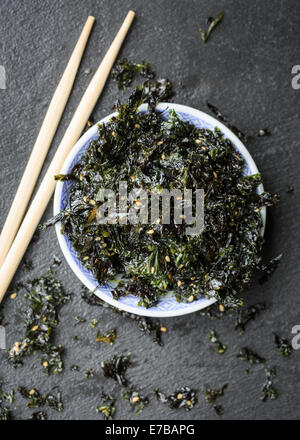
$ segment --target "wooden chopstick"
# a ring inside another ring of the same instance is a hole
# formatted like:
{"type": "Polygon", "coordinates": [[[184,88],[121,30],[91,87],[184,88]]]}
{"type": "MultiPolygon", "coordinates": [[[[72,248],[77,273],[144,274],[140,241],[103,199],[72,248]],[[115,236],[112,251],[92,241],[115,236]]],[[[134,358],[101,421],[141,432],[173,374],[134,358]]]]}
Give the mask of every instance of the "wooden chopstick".
{"type": "Polygon", "coordinates": [[[48,109],[26,167],[9,212],[0,237],[0,266],[2,265],[20,225],[34,188],[44,162],[46,156],[58,126],[72,89],[77,72],[91,31],[95,20],[93,16],[89,16],[85,24],[61,79],[53,96],[48,109]]]}
{"type": "Polygon", "coordinates": [[[55,186],[54,176],[59,173],[67,156],[82,132],[95,105],[101,93],[122,44],[134,18],[135,13],[131,10],[127,15],[120,29],[87,88],[63,138],[35,196],[31,204],[5,260],[0,270],[0,304],[10,283],[36,229],[53,193],[55,186]]]}

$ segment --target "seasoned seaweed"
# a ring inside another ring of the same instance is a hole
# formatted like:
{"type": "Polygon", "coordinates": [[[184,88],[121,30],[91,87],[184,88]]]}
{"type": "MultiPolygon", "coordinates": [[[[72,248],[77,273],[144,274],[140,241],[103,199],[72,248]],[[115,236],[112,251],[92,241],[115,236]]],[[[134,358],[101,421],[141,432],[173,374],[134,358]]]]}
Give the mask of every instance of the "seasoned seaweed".
{"type": "Polygon", "coordinates": [[[88,379],[93,378],[95,373],[93,369],[90,369],[86,371],[85,374],[85,379],[88,380],[88,379]]]}
{"type": "Polygon", "coordinates": [[[155,77],[155,73],[152,69],[149,63],[144,62],[140,63],[131,63],[126,59],[121,59],[116,62],[112,70],[112,77],[119,89],[125,91],[127,87],[131,85],[133,81],[137,76],[138,74],[147,79],[152,79],[155,77]]]}
{"type": "Polygon", "coordinates": [[[271,195],[267,193],[259,195],[257,189],[261,182],[261,175],[243,176],[245,162],[229,140],[216,128],[214,132],[207,129],[200,129],[182,120],[171,110],[168,122],[155,110],[156,104],[170,92],[169,81],[148,82],[137,88],[124,105],[117,104],[118,115],[109,122],[99,126],[99,137],[91,143],[80,164],[76,164],[69,176],[73,183],[68,204],[62,218],[62,231],[71,241],[83,265],[92,272],[101,286],[120,277],[113,296],[117,299],[122,295],[132,294],[139,298],[139,304],[145,307],[152,307],[168,292],[172,292],[178,301],[190,302],[202,297],[215,298],[226,307],[239,307],[242,303],[240,293],[249,285],[253,272],[261,262],[260,254],[263,242],[260,232],[262,225],[261,208],[274,202],[271,195]],[[156,223],[149,225],[141,224],[103,224],[97,220],[97,210],[101,205],[100,188],[110,188],[117,193],[120,182],[125,180],[128,185],[128,191],[137,188],[156,193],[162,187],[168,189],[203,188],[205,193],[205,229],[201,235],[186,236],[184,220],[181,225],[156,223]],[[137,113],[138,107],[143,102],[149,103],[149,113],[137,113]]]}
{"type": "Polygon", "coordinates": [[[98,342],[104,342],[112,346],[114,343],[117,337],[117,334],[115,329],[113,329],[109,331],[103,334],[102,335],[99,331],[97,334],[95,341],[98,342]]]}
{"type": "Polygon", "coordinates": [[[246,361],[252,365],[252,364],[263,363],[265,362],[265,359],[261,357],[254,352],[250,349],[246,347],[242,347],[237,357],[240,358],[242,360],[246,361]]]}
{"type": "Polygon", "coordinates": [[[270,277],[278,267],[280,263],[282,258],[282,254],[281,254],[276,257],[270,260],[268,264],[264,265],[261,268],[261,272],[262,270],[263,274],[260,279],[260,284],[264,284],[270,277]]]}
{"type": "Polygon", "coordinates": [[[224,392],[226,388],[227,390],[228,384],[224,384],[220,389],[216,389],[206,388],[205,393],[205,400],[210,404],[214,404],[217,398],[223,396],[224,396],[224,392]]]}
{"type": "Polygon", "coordinates": [[[248,141],[248,136],[246,135],[234,125],[231,123],[229,121],[221,112],[216,106],[207,101],[207,103],[206,103],[208,107],[220,121],[224,123],[238,138],[244,142],[248,141]]]}
{"type": "MultiPolygon", "coordinates": [[[[13,347],[9,350],[8,357],[15,367],[23,363],[23,359],[33,353],[37,352],[41,353],[41,364],[45,373],[48,374],[52,372],[56,374],[62,372],[63,368],[62,354],[64,349],[61,345],[57,346],[53,344],[55,330],[59,323],[58,314],[59,308],[69,300],[69,295],[66,294],[60,281],[56,278],[56,274],[53,266],[42,276],[24,284],[24,288],[28,291],[25,296],[30,306],[24,312],[24,324],[25,332],[24,336],[14,343],[13,347]]],[[[54,266],[58,264],[57,261],[54,266]]]]}
{"type": "Polygon", "coordinates": [[[172,394],[168,396],[163,392],[158,389],[155,390],[154,393],[156,397],[160,402],[165,403],[172,409],[177,409],[184,408],[188,411],[192,409],[198,402],[197,395],[196,391],[189,387],[185,386],[178,389],[172,394]]]}
{"type": "Polygon", "coordinates": [[[135,322],[139,330],[143,333],[150,335],[154,335],[153,341],[159,345],[163,347],[162,337],[162,333],[165,333],[164,329],[165,327],[161,325],[160,321],[154,321],[150,318],[129,313],[121,310],[106,303],[97,297],[93,292],[88,290],[89,289],[84,288],[81,295],[83,300],[88,304],[92,306],[102,306],[111,310],[115,313],[119,314],[124,317],[130,319],[135,322]]]}
{"type": "Polygon", "coordinates": [[[8,404],[10,405],[14,402],[15,394],[15,390],[12,390],[6,393],[3,389],[3,383],[4,382],[0,381],[0,420],[12,420],[13,418],[12,412],[10,408],[6,405],[8,404]]]}
{"type": "Polygon", "coordinates": [[[222,343],[219,339],[219,336],[215,330],[210,330],[209,333],[209,341],[215,344],[217,351],[220,354],[224,354],[227,349],[227,346],[222,343]]]}
{"type": "Polygon", "coordinates": [[[75,323],[74,325],[79,325],[77,324],[85,323],[86,321],[86,319],[81,317],[78,315],[74,315],[75,323]]]}
{"type": "Polygon", "coordinates": [[[101,394],[101,398],[103,402],[103,405],[99,406],[96,407],[96,412],[101,413],[107,421],[108,420],[112,420],[114,416],[116,411],[115,402],[115,398],[110,395],[103,392],[101,394]]]}
{"type": "Polygon", "coordinates": [[[206,23],[208,27],[207,30],[201,29],[200,30],[201,36],[204,43],[206,43],[210,36],[212,32],[215,28],[222,20],[224,16],[224,12],[223,11],[219,13],[215,19],[213,17],[209,17],[206,19],[206,23]]]}
{"type": "Polygon", "coordinates": [[[240,331],[238,332],[242,335],[245,331],[245,329],[249,322],[250,322],[256,318],[258,314],[266,308],[266,304],[264,303],[259,303],[252,305],[245,309],[239,309],[237,317],[235,323],[235,330],[240,331]]]}
{"type": "Polygon", "coordinates": [[[30,420],[46,420],[48,419],[47,414],[45,411],[40,411],[32,413],[31,418],[30,416],[30,420]]]}
{"type": "Polygon", "coordinates": [[[130,358],[130,353],[126,356],[123,355],[119,356],[114,356],[112,359],[101,362],[101,366],[103,373],[104,377],[114,379],[118,384],[126,387],[129,383],[128,379],[125,376],[128,367],[132,365],[130,358]]]}
{"type": "Polygon", "coordinates": [[[279,351],[280,355],[286,357],[291,355],[293,351],[293,347],[292,346],[287,339],[282,337],[275,333],[274,332],[275,343],[279,351]]]}
{"type": "Polygon", "coordinates": [[[18,386],[18,391],[21,395],[23,397],[28,401],[27,406],[30,408],[34,408],[43,406],[47,405],[50,408],[55,410],[59,412],[63,411],[64,407],[62,399],[62,393],[59,387],[54,387],[52,391],[46,394],[41,394],[36,388],[28,389],[22,386],[18,386]],[[58,390],[55,396],[53,390],[58,390]]]}
{"type": "Polygon", "coordinates": [[[268,398],[272,400],[277,399],[278,395],[278,391],[276,389],[273,384],[273,381],[276,376],[276,370],[274,367],[265,370],[266,376],[266,380],[264,384],[262,390],[261,399],[264,403],[268,398]]]}
{"type": "Polygon", "coordinates": [[[127,390],[122,393],[122,398],[129,401],[130,406],[136,410],[136,415],[140,415],[144,408],[149,404],[149,400],[147,396],[142,396],[140,392],[136,389],[133,387],[129,387],[131,388],[127,390]]]}

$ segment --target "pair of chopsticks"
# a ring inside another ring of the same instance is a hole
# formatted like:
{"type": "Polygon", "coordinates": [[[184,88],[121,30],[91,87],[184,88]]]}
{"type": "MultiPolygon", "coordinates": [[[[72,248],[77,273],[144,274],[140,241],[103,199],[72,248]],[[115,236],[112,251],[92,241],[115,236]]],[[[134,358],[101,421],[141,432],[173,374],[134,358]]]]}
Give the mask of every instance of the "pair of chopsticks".
{"type": "Polygon", "coordinates": [[[135,16],[134,11],[129,11],[120,29],[89,84],[62,139],[32,202],[24,218],[23,217],[47,153],[59,123],[69,97],[82,56],[94,22],[94,17],[89,17],[85,25],[62,77],[52,99],[27,165],[1,234],[0,239],[0,304],[21,261],[35,231],[55,189],[55,183],[54,176],[59,173],[68,154],[80,136],[101,93],[123,42],[135,16]]]}

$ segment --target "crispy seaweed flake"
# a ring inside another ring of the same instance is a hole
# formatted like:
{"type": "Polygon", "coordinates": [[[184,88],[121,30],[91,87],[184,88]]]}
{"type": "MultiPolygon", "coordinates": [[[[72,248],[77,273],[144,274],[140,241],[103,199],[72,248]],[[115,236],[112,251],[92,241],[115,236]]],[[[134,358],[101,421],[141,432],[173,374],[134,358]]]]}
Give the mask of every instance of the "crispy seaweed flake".
{"type": "Polygon", "coordinates": [[[130,354],[126,355],[115,356],[109,360],[103,361],[101,362],[101,366],[103,373],[104,377],[114,379],[118,384],[126,387],[129,383],[128,379],[125,376],[128,367],[132,365],[130,358],[130,354]]]}
{"type": "Polygon", "coordinates": [[[162,336],[163,331],[162,328],[164,328],[158,320],[154,321],[150,318],[129,313],[116,308],[104,302],[100,299],[91,291],[87,289],[83,289],[82,294],[82,299],[88,304],[92,306],[101,306],[109,309],[125,318],[130,319],[135,322],[139,330],[143,333],[154,336],[153,341],[159,345],[163,347],[162,336]]]}
{"type": "Polygon", "coordinates": [[[129,387],[131,388],[127,390],[122,393],[122,397],[124,400],[128,400],[131,407],[136,410],[136,415],[140,415],[144,408],[149,404],[149,400],[147,396],[142,396],[140,392],[136,389],[133,387],[129,387]]]}
{"type": "Polygon", "coordinates": [[[116,410],[115,403],[116,399],[110,395],[103,392],[101,394],[101,398],[103,402],[102,406],[97,406],[96,408],[96,412],[101,413],[106,420],[112,420],[115,414],[116,410]]]}
{"type": "Polygon", "coordinates": [[[229,122],[229,121],[221,112],[216,106],[207,101],[207,105],[210,110],[214,113],[216,117],[226,125],[238,138],[244,142],[246,142],[248,138],[248,136],[246,135],[234,125],[229,122]]]}
{"type": "Polygon", "coordinates": [[[269,399],[273,400],[278,398],[278,393],[276,389],[273,385],[273,381],[276,376],[276,370],[274,366],[273,368],[265,369],[266,377],[266,381],[263,386],[262,390],[261,399],[264,403],[267,399],[269,399]]]}
{"type": "Polygon", "coordinates": [[[117,334],[115,329],[113,329],[103,334],[99,332],[97,334],[95,341],[98,342],[104,342],[112,346],[114,343],[117,337],[117,334]]]}
{"type": "Polygon", "coordinates": [[[92,319],[90,323],[89,327],[93,329],[97,326],[98,322],[98,320],[96,319],[92,319]]]}
{"type": "Polygon", "coordinates": [[[4,382],[0,381],[0,420],[12,420],[13,418],[11,409],[7,406],[7,404],[11,405],[14,401],[15,395],[15,391],[14,389],[6,393],[3,389],[3,383],[4,382]]]}
{"type": "Polygon", "coordinates": [[[205,393],[205,399],[208,403],[213,404],[214,404],[217,398],[223,396],[224,396],[224,392],[225,390],[228,386],[228,384],[224,384],[221,389],[216,389],[206,388],[205,393]]]}
{"type": "Polygon", "coordinates": [[[78,315],[74,315],[75,323],[75,325],[82,324],[80,323],[85,323],[86,321],[86,319],[82,317],[81,317],[78,315]]]}
{"type": "Polygon", "coordinates": [[[262,266],[261,269],[261,270],[263,273],[262,277],[260,279],[260,284],[264,284],[270,277],[278,267],[280,263],[282,258],[282,254],[281,254],[276,257],[270,260],[267,264],[262,266]]]}
{"type": "Polygon", "coordinates": [[[85,374],[85,379],[88,380],[88,379],[93,378],[95,373],[93,369],[90,369],[86,371],[85,374]]]}
{"type": "Polygon", "coordinates": [[[70,366],[70,370],[73,371],[80,371],[80,367],[78,365],[74,364],[70,366]]]}
{"type": "Polygon", "coordinates": [[[236,356],[242,360],[249,362],[252,366],[252,364],[264,363],[265,361],[265,359],[261,357],[254,352],[250,349],[246,347],[242,347],[244,348],[241,348],[239,354],[236,356]]]}
{"type": "Polygon", "coordinates": [[[224,409],[222,405],[213,405],[213,407],[215,411],[218,416],[222,416],[224,413],[224,409]]]}
{"type": "Polygon", "coordinates": [[[18,386],[18,391],[22,397],[28,400],[27,405],[30,408],[34,408],[43,406],[47,405],[46,406],[59,412],[63,411],[64,407],[62,399],[62,393],[59,387],[54,387],[52,391],[47,394],[41,394],[36,388],[28,389],[22,386],[18,386]],[[53,390],[57,390],[56,395],[54,394],[53,390]]]}
{"type": "Polygon", "coordinates": [[[8,357],[15,367],[22,364],[25,357],[37,352],[41,353],[41,364],[45,373],[48,374],[52,372],[56,374],[62,372],[63,368],[62,355],[64,348],[60,345],[57,346],[53,344],[55,330],[59,323],[58,314],[59,308],[69,300],[69,295],[66,294],[60,281],[56,277],[54,267],[58,264],[54,263],[48,271],[42,276],[31,281],[24,283],[24,287],[27,292],[25,295],[29,305],[27,309],[23,312],[25,333],[24,336],[14,343],[13,347],[9,350],[8,357]]]}
{"type": "Polygon", "coordinates": [[[286,357],[291,355],[293,351],[293,347],[292,346],[287,339],[282,337],[275,333],[274,332],[275,343],[279,351],[280,355],[286,357]]]}
{"type": "Polygon", "coordinates": [[[209,17],[206,19],[206,23],[208,27],[207,30],[201,29],[200,30],[201,36],[204,44],[205,43],[206,43],[210,36],[212,32],[215,28],[222,20],[224,16],[224,12],[223,11],[219,13],[215,19],[213,17],[209,17]]]}
{"type": "Polygon", "coordinates": [[[220,354],[224,354],[227,349],[227,346],[222,343],[219,339],[219,336],[215,330],[210,330],[209,333],[209,341],[215,344],[217,351],[220,354]]]}
{"type": "Polygon", "coordinates": [[[242,335],[245,331],[245,329],[249,322],[250,322],[255,319],[260,312],[266,309],[266,304],[264,303],[259,303],[252,305],[245,309],[239,309],[237,317],[235,323],[235,330],[240,331],[238,332],[242,335]]]}
{"type": "Polygon", "coordinates": [[[140,63],[131,63],[126,59],[121,59],[116,62],[112,70],[112,77],[119,89],[125,91],[127,87],[131,85],[134,79],[139,75],[149,80],[155,78],[155,73],[152,69],[149,63],[144,62],[140,63]]]}
{"type": "Polygon", "coordinates": [[[48,418],[47,413],[44,411],[40,411],[32,413],[31,418],[30,416],[30,420],[47,420],[48,418]]]}
{"type": "Polygon", "coordinates": [[[158,389],[155,390],[154,393],[156,397],[160,402],[168,404],[171,409],[175,409],[184,408],[188,411],[192,409],[196,405],[198,401],[196,391],[195,391],[189,387],[185,386],[178,389],[172,394],[168,396],[163,392],[158,389]]]}

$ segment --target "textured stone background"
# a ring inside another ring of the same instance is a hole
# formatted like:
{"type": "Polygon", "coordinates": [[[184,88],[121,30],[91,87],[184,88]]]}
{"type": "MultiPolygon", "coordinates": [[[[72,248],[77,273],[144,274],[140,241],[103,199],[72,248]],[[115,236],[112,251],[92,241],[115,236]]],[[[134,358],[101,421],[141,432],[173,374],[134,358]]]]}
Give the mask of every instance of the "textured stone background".
{"type": "MultiPolygon", "coordinates": [[[[128,371],[128,376],[147,393],[157,386],[171,393],[178,386],[189,385],[199,389],[199,404],[190,412],[176,412],[153,400],[140,417],[147,419],[204,419],[219,418],[203,399],[204,386],[218,387],[228,381],[229,387],[220,402],[225,408],[224,419],[299,419],[300,389],[300,352],[294,352],[290,359],[281,358],[273,344],[272,330],[291,339],[291,327],[300,323],[299,274],[299,170],[299,112],[300,92],[291,88],[291,67],[299,63],[300,3],[296,0],[252,0],[209,0],[99,1],[93,0],[1,0],[0,29],[0,65],[4,65],[7,73],[7,90],[0,90],[0,192],[1,227],[46,111],[47,106],[87,16],[94,13],[97,20],[69,102],[46,162],[47,166],[90,79],[85,70],[89,68],[94,72],[130,7],[137,12],[137,18],[122,50],[123,55],[134,61],[145,59],[153,65],[158,73],[186,86],[184,90],[179,90],[174,101],[207,111],[206,100],[213,102],[242,130],[251,134],[264,127],[272,129],[272,136],[253,140],[247,145],[262,173],[266,189],[281,193],[281,203],[268,211],[265,259],[284,253],[283,264],[263,287],[256,283],[246,296],[247,305],[264,300],[270,306],[256,321],[251,323],[245,335],[239,336],[230,317],[214,322],[197,314],[162,321],[168,327],[164,348],[155,345],[149,337],[140,333],[133,322],[129,322],[108,310],[89,306],[80,299],[80,283],[63,260],[59,273],[65,286],[73,295],[73,301],[61,309],[57,342],[66,345],[65,373],[47,378],[42,372],[38,356],[26,360],[24,367],[15,370],[7,363],[5,351],[0,352],[1,377],[10,389],[20,384],[47,392],[56,384],[62,387],[65,406],[63,414],[47,410],[50,419],[89,419],[102,418],[95,411],[95,405],[100,404],[99,393],[101,385],[107,390],[113,389],[113,383],[103,380],[100,369],[100,361],[114,354],[132,352],[134,367],[128,371]],[[276,401],[260,402],[260,393],[265,377],[263,366],[254,367],[250,375],[245,374],[246,364],[236,358],[237,351],[246,344],[267,359],[267,366],[277,365],[278,377],[275,384],[281,394],[276,401]],[[226,17],[206,45],[202,44],[199,31],[207,16],[216,14],[224,8],[226,17]],[[93,342],[96,330],[88,329],[91,318],[99,318],[99,330],[117,328],[119,336],[113,347],[93,342]],[[229,348],[223,356],[218,355],[208,341],[209,328],[215,328],[229,348]],[[88,322],[74,328],[73,314],[81,314],[88,322]],[[88,381],[84,379],[84,372],[90,368],[96,369],[97,375],[88,381]],[[81,372],[69,371],[73,362],[81,366],[81,372]],[[286,194],[286,188],[292,184],[295,188],[294,194],[286,194]],[[71,340],[74,333],[80,337],[78,343],[71,340]]],[[[54,254],[62,257],[53,228],[42,234],[38,242],[31,245],[26,257],[34,261],[33,274],[39,275],[47,268],[54,254]]],[[[9,345],[20,338],[23,329],[20,311],[25,302],[20,294],[16,300],[6,299],[4,305],[9,345]]],[[[94,113],[97,120],[108,114],[119,93],[115,85],[109,80],[94,113]]],[[[14,405],[16,418],[28,418],[32,412],[25,407],[25,401],[18,396],[14,405]]],[[[127,402],[119,401],[117,419],[136,419],[127,402]]],[[[16,279],[32,276],[20,270],[16,279]]],[[[53,208],[50,204],[44,218],[50,217],[53,208]]]]}

